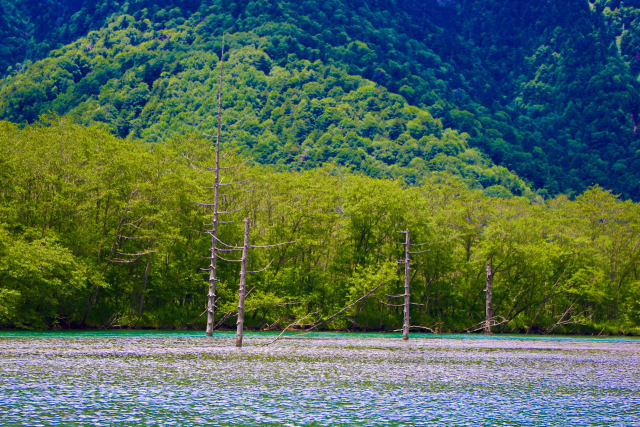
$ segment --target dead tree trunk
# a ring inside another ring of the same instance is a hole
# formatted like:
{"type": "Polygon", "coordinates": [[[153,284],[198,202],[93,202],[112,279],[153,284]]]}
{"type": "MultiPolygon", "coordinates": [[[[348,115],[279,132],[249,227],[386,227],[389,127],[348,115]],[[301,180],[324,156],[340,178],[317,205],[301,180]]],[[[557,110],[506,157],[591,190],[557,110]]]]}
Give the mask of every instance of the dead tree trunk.
{"type": "Polygon", "coordinates": [[[485,317],[485,325],[484,330],[485,334],[492,334],[491,326],[491,322],[493,322],[492,293],[492,281],[493,279],[492,266],[490,262],[486,266],[486,294],[485,317]]]}
{"type": "Polygon", "coordinates": [[[216,151],[216,156],[214,186],[214,198],[212,218],[212,227],[210,231],[211,239],[209,274],[208,286],[207,317],[206,336],[210,338],[213,334],[215,307],[215,297],[217,278],[216,279],[217,257],[217,244],[219,208],[220,176],[220,144],[221,122],[221,103],[222,81],[224,46],[224,37],[223,35],[220,62],[220,66],[218,95],[217,118],[216,151]]]}
{"type": "Polygon", "coordinates": [[[403,333],[402,340],[408,340],[409,331],[410,325],[410,236],[408,228],[404,233],[405,235],[405,244],[404,277],[404,293],[403,326],[403,333]]]}
{"type": "Polygon", "coordinates": [[[247,267],[249,247],[249,242],[250,220],[245,218],[244,223],[244,237],[242,250],[241,263],[239,289],[238,316],[237,317],[236,347],[242,347],[244,320],[244,306],[246,291],[246,283],[247,267]]]}
{"type": "MultiPolygon", "coordinates": [[[[398,263],[404,264],[404,293],[399,295],[386,295],[390,298],[398,298],[403,297],[403,304],[389,304],[383,303],[384,305],[388,305],[396,307],[403,306],[403,315],[402,340],[408,340],[409,332],[411,327],[410,322],[410,306],[412,305],[411,300],[410,288],[411,276],[411,254],[417,254],[426,252],[429,250],[419,251],[411,251],[411,246],[422,246],[426,243],[411,245],[409,228],[404,231],[400,231],[401,234],[405,234],[405,242],[399,243],[396,243],[404,245],[405,253],[404,259],[398,261],[398,263]]],[[[423,304],[412,303],[416,305],[421,305],[423,304]]]]}

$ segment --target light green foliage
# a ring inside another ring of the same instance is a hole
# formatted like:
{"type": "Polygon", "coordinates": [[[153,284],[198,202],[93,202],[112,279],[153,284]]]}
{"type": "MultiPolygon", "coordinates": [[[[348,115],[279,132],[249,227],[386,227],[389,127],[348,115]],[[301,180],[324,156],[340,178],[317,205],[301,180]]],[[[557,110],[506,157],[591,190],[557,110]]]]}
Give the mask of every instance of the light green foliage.
{"type": "MultiPolygon", "coordinates": [[[[353,174],[335,165],[301,172],[279,172],[256,166],[243,166],[222,182],[250,179],[245,187],[228,187],[225,205],[242,207],[235,217],[252,219],[251,242],[256,245],[291,242],[283,246],[251,250],[248,269],[257,270],[272,262],[266,272],[249,276],[246,323],[249,328],[281,328],[310,313],[305,322],[314,323],[341,309],[379,284],[384,284],[376,293],[324,326],[343,329],[396,329],[402,320],[401,308],[389,306],[386,294],[402,294],[403,278],[395,261],[404,257],[400,231],[410,229],[416,253],[412,255],[412,302],[412,323],[443,331],[473,330],[484,318],[484,272],[487,261],[494,269],[494,309],[502,331],[625,333],[638,332],[640,210],[637,204],[622,200],[595,186],[573,201],[560,197],[547,201],[487,196],[482,189],[470,189],[458,175],[434,174],[421,186],[407,186],[398,181],[377,179],[353,174]]],[[[205,298],[204,255],[210,242],[199,232],[210,219],[208,211],[195,204],[211,197],[201,187],[211,185],[211,174],[196,170],[212,164],[212,147],[204,140],[185,138],[150,144],[117,139],[102,129],[81,127],[59,119],[22,130],[8,123],[0,125],[1,226],[0,231],[0,321],[3,326],[31,328],[86,325],[103,326],[200,327],[205,298]],[[148,281],[142,280],[149,260],[148,281]]],[[[220,262],[218,313],[230,327],[237,300],[237,264],[220,262]]],[[[223,224],[221,238],[231,244],[241,243],[241,222],[223,224]]],[[[242,157],[229,153],[224,162],[242,164],[242,157]]]]}
{"type": "MultiPolygon", "coordinates": [[[[0,237],[0,281],[3,287],[0,294],[0,322],[13,323],[19,326],[42,327],[50,325],[58,325],[61,316],[65,316],[73,296],[81,292],[88,282],[87,272],[76,257],[53,237],[37,238],[30,240],[12,236],[3,227],[0,237]]],[[[29,234],[38,234],[32,230],[27,230],[24,236],[28,239],[29,234]]]]}
{"type": "MultiPolygon", "coordinates": [[[[278,328],[312,312],[309,322],[321,319],[347,305],[372,282],[385,282],[384,292],[398,293],[402,280],[392,263],[403,256],[398,231],[408,228],[423,252],[413,255],[412,322],[441,330],[471,330],[483,319],[485,266],[490,261],[494,269],[494,307],[503,331],[610,333],[639,332],[639,206],[591,184],[597,182],[626,198],[638,196],[639,147],[632,121],[640,122],[638,98],[638,9],[619,2],[598,0],[588,4],[548,2],[400,2],[390,14],[385,2],[355,8],[341,0],[329,2],[187,1],[74,2],[62,5],[55,20],[31,1],[1,2],[0,72],[23,57],[34,61],[11,65],[0,85],[0,117],[27,127],[0,122],[0,325],[13,327],[128,326],[200,326],[204,301],[202,265],[208,242],[199,232],[211,218],[195,203],[210,200],[211,175],[195,170],[212,164],[210,143],[196,137],[215,128],[221,33],[227,34],[223,80],[223,138],[229,164],[251,158],[273,169],[247,165],[230,180],[251,178],[246,189],[230,189],[224,204],[243,206],[236,219],[251,217],[253,243],[293,242],[288,245],[251,252],[250,270],[272,263],[267,272],[250,277],[246,324],[253,328],[278,328]],[[541,196],[566,192],[576,199],[536,197],[532,185],[541,196]]],[[[384,305],[380,293],[326,326],[356,329],[394,329],[400,322],[402,310],[384,305]]],[[[237,265],[220,263],[219,310],[231,326],[236,299],[237,265]]],[[[221,229],[224,241],[240,243],[241,229],[236,222],[221,229]]]]}

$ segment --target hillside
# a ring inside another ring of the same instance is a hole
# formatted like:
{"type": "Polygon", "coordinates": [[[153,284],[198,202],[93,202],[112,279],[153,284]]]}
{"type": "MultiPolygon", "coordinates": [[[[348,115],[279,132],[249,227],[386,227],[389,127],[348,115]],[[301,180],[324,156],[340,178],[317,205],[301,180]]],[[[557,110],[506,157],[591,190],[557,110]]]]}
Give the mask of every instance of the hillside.
{"type": "MultiPolygon", "coordinates": [[[[330,160],[373,176],[401,177],[416,183],[434,171],[445,170],[462,175],[472,185],[503,194],[530,194],[528,186],[506,169],[514,171],[542,194],[577,193],[596,183],[628,198],[640,198],[640,139],[634,124],[639,112],[637,48],[637,8],[612,2],[494,1],[375,1],[237,2],[224,0],[211,3],[142,1],[93,3],[71,2],[64,13],[84,22],[73,27],[49,28],[50,46],[74,40],[18,72],[14,68],[0,86],[0,117],[16,122],[32,122],[48,111],[70,116],[80,123],[105,123],[114,134],[150,141],[211,128],[212,88],[222,32],[229,41],[229,67],[225,91],[225,125],[236,145],[259,161],[290,169],[311,168],[330,160]]],[[[28,1],[15,4],[28,12],[28,1]]]]}

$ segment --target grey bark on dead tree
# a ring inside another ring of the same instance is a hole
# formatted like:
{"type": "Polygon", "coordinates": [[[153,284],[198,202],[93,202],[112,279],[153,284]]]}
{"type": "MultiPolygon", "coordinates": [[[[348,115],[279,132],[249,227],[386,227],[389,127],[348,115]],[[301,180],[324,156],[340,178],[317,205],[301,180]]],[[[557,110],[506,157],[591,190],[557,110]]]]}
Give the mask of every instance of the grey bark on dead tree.
{"type": "MultiPolygon", "coordinates": [[[[387,295],[388,297],[395,298],[403,297],[403,315],[402,340],[408,340],[411,327],[410,322],[410,306],[412,305],[411,300],[410,286],[411,278],[411,260],[410,255],[428,252],[428,249],[423,251],[411,251],[411,246],[422,246],[426,243],[416,244],[412,244],[410,238],[410,232],[408,228],[404,231],[400,231],[401,234],[405,234],[405,242],[397,243],[404,245],[405,251],[403,260],[398,260],[398,262],[404,264],[404,293],[400,295],[387,295]]],[[[400,306],[393,304],[386,304],[384,305],[396,306],[400,306]]],[[[420,304],[412,303],[416,305],[422,305],[420,304]]]]}
{"type": "Polygon", "coordinates": [[[236,347],[242,347],[244,322],[244,305],[246,293],[246,285],[247,267],[249,248],[249,242],[250,220],[245,218],[244,223],[244,235],[242,251],[239,287],[239,291],[238,314],[237,319],[236,342],[236,347]]]}
{"type": "Polygon", "coordinates": [[[492,269],[492,265],[490,262],[486,264],[486,294],[485,317],[485,325],[484,330],[485,334],[492,334],[491,324],[493,321],[492,294],[492,286],[493,276],[492,269]]]}
{"type": "Polygon", "coordinates": [[[404,297],[403,320],[403,334],[402,339],[407,341],[409,336],[410,318],[410,249],[410,234],[408,229],[404,230],[405,238],[405,258],[404,262],[405,266],[404,271],[404,297]]]}
{"type": "Polygon", "coordinates": [[[206,337],[211,337],[213,333],[215,310],[215,303],[217,276],[216,278],[217,268],[217,252],[219,209],[220,177],[220,144],[221,122],[221,102],[224,48],[224,34],[222,40],[218,93],[217,120],[216,149],[216,156],[214,186],[214,198],[212,218],[211,241],[210,258],[208,288],[206,337]]]}

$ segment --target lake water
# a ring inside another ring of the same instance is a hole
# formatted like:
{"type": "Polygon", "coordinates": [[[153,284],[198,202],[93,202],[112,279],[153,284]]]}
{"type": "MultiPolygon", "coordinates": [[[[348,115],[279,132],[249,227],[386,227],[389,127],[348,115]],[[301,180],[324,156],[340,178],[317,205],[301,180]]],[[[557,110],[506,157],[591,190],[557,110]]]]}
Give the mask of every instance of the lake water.
{"type": "Polygon", "coordinates": [[[0,425],[120,424],[141,425],[247,424],[324,425],[347,424],[382,425],[396,424],[501,425],[640,425],[640,339],[589,339],[418,335],[406,342],[391,334],[341,334],[321,333],[279,341],[267,346],[275,335],[247,334],[244,349],[235,349],[233,335],[225,332],[208,339],[199,332],[131,332],[23,333],[0,332],[0,425]]]}

